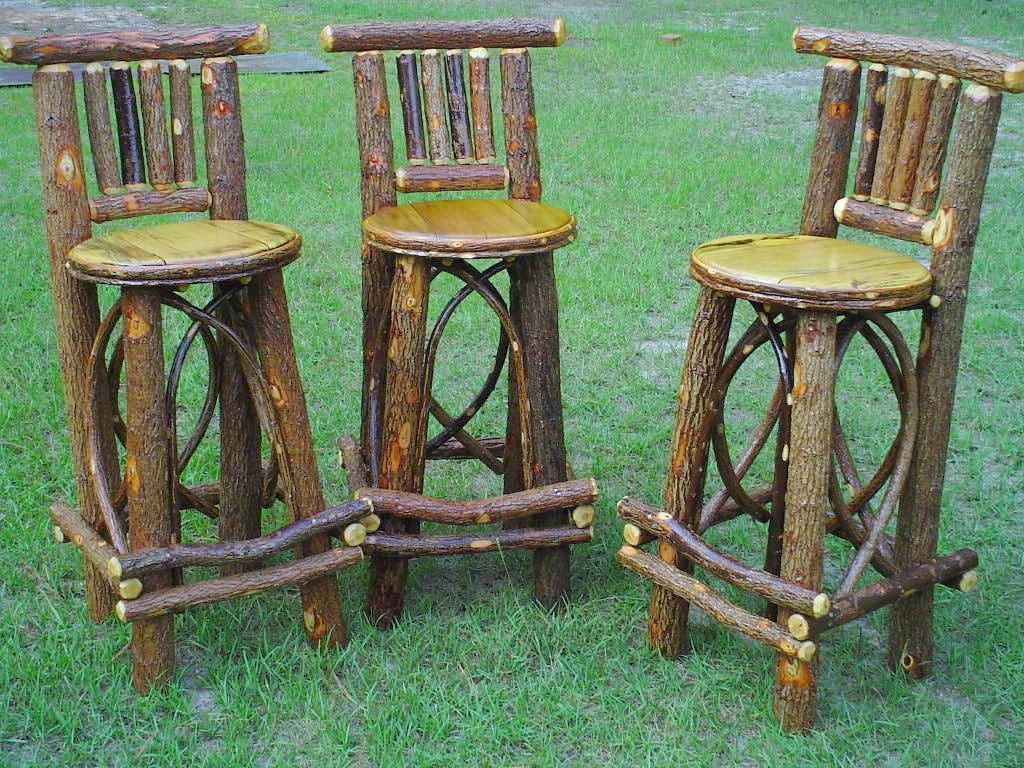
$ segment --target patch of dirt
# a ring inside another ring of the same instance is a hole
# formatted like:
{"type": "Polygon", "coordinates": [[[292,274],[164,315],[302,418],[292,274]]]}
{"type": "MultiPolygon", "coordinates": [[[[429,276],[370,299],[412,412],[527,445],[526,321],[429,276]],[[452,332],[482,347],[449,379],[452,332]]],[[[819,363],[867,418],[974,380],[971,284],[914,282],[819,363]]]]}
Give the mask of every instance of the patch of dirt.
{"type": "Polygon", "coordinates": [[[116,6],[97,6],[62,8],[53,8],[44,3],[31,0],[4,0],[0,5],[0,32],[12,34],[30,34],[74,32],[91,32],[118,29],[142,29],[151,27],[155,24],[138,11],[116,6]]]}

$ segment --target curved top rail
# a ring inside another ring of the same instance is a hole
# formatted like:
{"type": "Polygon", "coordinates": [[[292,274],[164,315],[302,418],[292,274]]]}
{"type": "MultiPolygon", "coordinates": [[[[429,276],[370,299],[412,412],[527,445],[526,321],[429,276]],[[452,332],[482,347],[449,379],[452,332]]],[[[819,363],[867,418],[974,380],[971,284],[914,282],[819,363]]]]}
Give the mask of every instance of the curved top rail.
{"type": "Polygon", "coordinates": [[[534,18],[509,18],[504,19],[457,21],[385,22],[329,25],[324,27],[320,36],[323,49],[328,52],[391,50],[455,49],[481,47],[486,48],[553,47],[561,45],[566,40],[566,28],[563,18],[544,19],[534,18]]]}
{"type": "Polygon", "coordinates": [[[793,31],[793,46],[797,52],[818,54],[832,57],[853,59],[926,70],[935,73],[943,73],[1001,90],[1015,93],[1024,92],[1024,59],[982,49],[906,36],[864,33],[845,30],[814,27],[800,27],[793,31]]]}
{"type": "Polygon", "coordinates": [[[77,62],[130,61],[153,59],[179,59],[265,53],[269,47],[269,37],[266,25],[258,21],[243,24],[184,29],[163,27],[151,29],[33,36],[0,36],[0,61],[22,64],[42,65],[77,62]]]}

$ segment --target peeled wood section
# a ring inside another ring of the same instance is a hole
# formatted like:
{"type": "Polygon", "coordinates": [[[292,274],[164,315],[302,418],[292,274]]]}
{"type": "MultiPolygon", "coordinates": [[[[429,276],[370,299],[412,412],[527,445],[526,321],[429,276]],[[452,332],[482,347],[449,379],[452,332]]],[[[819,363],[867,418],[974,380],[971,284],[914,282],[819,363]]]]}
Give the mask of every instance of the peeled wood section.
{"type": "Polygon", "coordinates": [[[861,138],[854,184],[854,197],[859,200],[868,200],[874,175],[878,149],[878,142],[882,124],[885,99],[885,91],[888,74],[887,68],[880,64],[871,64],[867,73],[863,102],[861,128],[861,138]]]}
{"type": "Polygon", "coordinates": [[[188,63],[180,59],[169,62],[171,138],[173,152],[174,180],[179,188],[192,186],[196,179],[196,158],[192,112],[192,94],[190,82],[191,74],[188,63]]]}
{"type": "Polygon", "coordinates": [[[512,18],[506,19],[459,21],[393,22],[329,25],[322,29],[320,38],[323,49],[328,52],[414,49],[434,48],[443,49],[466,47],[501,48],[526,47],[554,47],[562,44],[567,36],[563,19],[512,18]]]}
{"type": "Polygon", "coordinates": [[[210,205],[210,194],[204,187],[193,189],[175,189],[101,196],[90,199],[89,204],[90,216],[93,222],[99,223],[107,221],[156,214],[184,212],[199,212],[207,210],[210,205]]]}
{"type": "Polygon", "coordinates": [[[145,184],[145,176],[141,133],[137,108],[137,101],[132,73],[128,65],[123,62],[114,62],[109,68],[120,154],[122,183],[130,190],[142,189],[145,184]]]}
{"type": "Polygon", "coordinates": [[[469,54],[470,70],[470,97],[475,157],[480,164],[493,162],[496,157],[493,136],[493,121],[491,104],[489,55],[486,49],[478,47],[470,50],[469,54]]]}
{"type": "Polygon", "coordinates": [[[426,162],[426,149],[423,131],[423,107],[420,95],[419,76],[415,53],[411,51],[401,51],[396,60],[400,98],[403,114],[403,125],[406,143],[406,155],[410,164],[419,165],[426,162]]]}
{"type": "Polygon", "coordinates": [[[451,158],[451,136],[448,125],[445,91],[439,50],[424,50],[420,56],[421,81],[425,108],[430,160],[435,164],[448,163],[451,158]]]}
{"type": "Polygon", "coordinates": [[[110,118],[106,71],[100,63],[90,63],[84,69],[82,75],[83,90],[89,140],[98,186],[103,194],[108,194],[120,188],[122,184],[117,168],[117,160],[114,149],[114,141],[110,118]]]}
{"type": "Polygon", "coordinates": [[[157,61],[147,60],[140,63],[138,67],[139,81],[139,93],[144,132],[146,158],[150,185],[157,190],[170,188],[173,182],[173,170],[170,145],[168,137],[164,95],[160,65],[157,61]]]}
{"type": "Polygon", "coordinates": [[[840,224],[870,232],[924,245],[931,245],[936,226],[933,220],[921,215],[851,198],[841,198],[835,205],[834,212],[836,219],[840,224]]]}
{"type": "Polygon", "coordinates": [[[521,549],[544,550],[565,548],[572,544],[590,542],[593,538],[593,529],[589,527],[565,527],[537,529],[531,528],[517,528],[484,534],[466,534],[450,536],[394,535],[383,533],[368,534],[362,546],[367,553],[382,558],[399,558],[403,559],[424,556],[444,556],[481,553],[495,551],[521,549]]]}
{"type": "Polygon", "coordinates": [[[133,600],[121,600],[116,607],[116,614],[122,622],[154,621],[158,617],[166,617],[193,607],[255,594],[268,590],[295,585],[307,586],[312,582],[333,580],[332,575],[339,570],[360,561],[364,557],[360,547],[339,547],[314,556],[310,555],[288,563],[264,569],[192,583],[144,594],[133,600]]]}
{"type": "Polygon", "coordinates": [[[910,206],[910,212],[919,215],[928,215],[934,209],[940,186],[941,176],[958,97],[960,93],[960,80],[942,73],[939,77],[933,98],[910,206]]]}
{"type": "Polygon", "coordinates": [[[508,173],[506,167],[499,165],[460,165],[438,166],[413,166],[398,168],[395,173],[395,185],[398,191],[403,193],[422,192],[498,190],[505,188],[508,182],[508,173]]]}
{"type": "Polygon", "coordinates": [[[798,52],[857,59],[948,74],[997,89],[1016,93],[1024,91],[1024,60],[985,50],[916,38],[895,35],[865,34],[844,30],[814,27],[802,27],[795,30],[793,36],[793,48],[798,52]]]}
{"type": "Polygon", "coordinates": [[[628,497],[620,501],[617,508],[619,516],[627,521],[667,542],[674,548],[703,569],[749,593],[759,595],[778,605],[784,605],[801,613],[817,617],[825,616],[831,604],[827,595],[784,580],[773,574],[752,568],[729,556],[713,549],[681,522],[673,518],[671,514],[635,499],[628,497]]]}
{"type": "Polygon", "coordinates": [[[901,67],[894,70],[888,82],[884,115],[875,170],[869,201],[883,206],[889,202],[894,174],[896,170],[898,152],[909,105],[912,84],[914,79],[911,70],[901,67]]]}
{"type": "Polygon", "coordinates": [[[920,158],[937,77],[930,72],[920,71],[915,74],[910,93],[907,113],[896,156],[896,163],[890,193],[890,206],[898,210],[905,210],[909,205],[914,187],[918,163],[920,158]]]}
{"type": "Polygon", "coordinates": [[[470,128],[469,107],[465,82],[463,59],[463,52],[457,49],[446,51],[444,58],[445,78],[452,138],[452,150],[457,163],[467,163],[475,160],[470,128]]]}
{"type": "Polygon", "coordinates": [[[531,515],[568,509],[593,504],[597,497],[597,482],[590,477],[536,488],[486,499],[470,501],[456,501],[385,489],[361,488],[354,493],[355,498],[366,501],[376,513],[456,525],[483,524],[513,519],[531,515]]]}
{"type": "Polygon", "coordinates": [[[159,50],[162,58],[197,58],[266,52],[270,44],[266,26],[260,22],[235,25],[182,29],[125,30],[78,34],[0,37],[0,61],[40,65],[67,62],[133,61],[153,58],[155,50],[159,50]]]}

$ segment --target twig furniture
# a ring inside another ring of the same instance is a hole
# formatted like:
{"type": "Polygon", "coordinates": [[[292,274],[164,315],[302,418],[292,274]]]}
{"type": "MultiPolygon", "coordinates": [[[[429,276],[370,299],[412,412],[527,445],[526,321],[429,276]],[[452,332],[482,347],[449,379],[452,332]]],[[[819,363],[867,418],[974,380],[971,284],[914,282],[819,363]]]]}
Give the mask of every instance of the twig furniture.
{"type": "MultiPolygon", "coordinates": [[[[488,536],[436,537],[419,535],[420,520],[461,524],[476,521],[476,513],[446,514],[444,503],[378,507],[384,521],[381,532],[370,534],[364,547],[372,554],[367,613],[378,626],[387,627],[400,615],[409,556],[505,548],[534,549],[535,598],[547,608],[559,608],[569,596],[569,543],[589,540],[595,484],[590,479],[568,484],[561,404],[556,289],[551,252],[571,242],[577,233],[573,216],[542,202],[529,47],[560,45],[566,37],[562,20],[513,19],[469,22],[384,23],[325,26],[320,38],[327,52],[352,51],[362,180],[363,345],[364,361],[361,444],[348,441],[343,448],[352,489],[365,483],[390,491],[421,494],[426,459],[478,459],[503,478],[504,490],[524,505],[513,514],[516,519],[534,509],[523,530],[503,530],[488,536]],[[494,364],[480,392],[454,416],[432,391],[434,365],[442,333],[459,304],[475,293],[496,313],[501,331],[494,364]],[[507,358],[509,385],[508,430],[503,438],[477,438],[466,427],[494,390],[507,358]],[[404,131],[406,163],[395,165],[384,51],[398,50],[395,60],[404,131]],[[491,62],[487,47],[504,48],[499,57],[505,157],[503,165],[497,158],[498,135],[492,125],[491,62]],[[427,334],[428,295],[432,279],[446,273],[462,284],[427,334]],[[509,197],[429,200],[397,205],[397,193],[504,190],[509,197]],[[511,290],[506,301],[492,281],[500,272],[507,272],[511,290]],[[427,440],[428,417],[436,418],[441,430],[427,440]],[[583,506],[567,521],[566,507],[583,506]],[[474,260],[487,260],[486,267],[476,268],[474,260]]],[[[367,491],[365,495],[380,503],[394,495],[367,491]]]]}
{"type": "Polygon", "coordinates": [[[699,246],[690,257],[690,273],[701,286],[684,365],[661,510],[627,497],[618,507],[627,524],[619,561],[654,582],[649,613],[649,642],[669,658],[685,651],[688,605],[693,602],[721,623],[778,651],[775,708],[785,730],[808,730],[814,719],[817,638],[824,631],[891,604],[889,663],[914,678],[928,674],[932,661],[932,592],[935,584],[963,590],[973,585],[977,554],[969,548],[936,558],[939,511],[969,275],[986,179],[1004,91],[1024,92],[1024,61],[995,53],[918,39],[804,27],[793,35],[796,51],[827,56],[800,234],[728,236],[699,246]],[[835,375],[852,341],[860,335],[880,361],[898,402],[900,429],[879,468],[865,474],[856,466],[834,404],[835,375]],[[780,379],[767,412],[743,453],[732,453],[725,426],[727,391],[739,368],[759,347],[772,351],[780,379]],[[754,568],[712,548],[700,537],[713,526],[745,514],[768,526],[764,569],[754,568]],[[839,224],[930,247],[930,270],[909,256],[836,238],[839,224]],[[823,592],[823,543],[828,532],[852,543],[855,553],[833,594],[823,592]],[[692,575],[695,564],[742,591],[767,599],[764,617],[734,605],[692,575]],[[774,430],[776,436],[773,481],[753,488],[743,479],[774,430]],[[889,313],[920,310],[922,321],[916,360],[889,313]],[[756,317],[726,354],[736,299],[750,301],[756,317]],[[850,196],[846,196],[863,62],[867,61],[858,156],[850,196]],[[709,443],[724,487],[702,503],[709,443]],[[879,582],[858,586],[869,563],[884,577],[879,582]],[[638,548],[651,539],[658,542],[658,557],[638,548]],[[886,532],[898,506],[894,535],[886,532]]]}
{"type": "Polygon", "coordinates": [[[84,555],[89,609],[96,620],[108,615],[117,592],[116,615],[132,624],[133,684],[141,693],[170,676],[174,661],[173,614],[194,606],[294,584],[301,585],[304,624],[311,642],[333,644],[346,641],[334,572],[361,559],[362,518],[373,519],[367,502],[355,501],[324,511],[303,393],[293,351],[281,269],[300,255],[300,236],[284,226],[248,220],[237,66],[231,55],[265,52],[268,34],[262,23],[237,26],[2,39],[0,49],[3,60],[38,65],[33,81],[52,285],[78,495],[78,509],[58,502],[51,509],[57,539],[74,542],[84,555]],[[186,359],[193,346],[203,351],[210,377],[194,430],[182,441],[178,431],[179,388],[186,359]],[[181,477],[218,411],[220,426],[220,482],[189,487],[181,477]],[[85,111],[99,195],[89,195],[79,129],[74,79],[68,62],[90,62],[82,76],[85,111]],[[209,218],[93,234],[92,224],[151,214],[209,210],[209,218]],[[201,57],[202,127],[205,143],[206,183],[197,175],[190,72],[185,57],[201,57]],[[181,513],[190,508],[218,519],[219,543],[181,544],[181,513]],[[165,377],[163,308],[183,313],[189,322],[165,377]],[[277,497],[284,501],[292,523],[261,536],[261,509],[277,497]],[[183,584],[180,570],[187,566],[219,566],[221,576],[183,584]],[[101,318],[97,284],[117,285],[120,295],[101,318]],[[294,561],[260,570],[260,560],[289,547],[297,548],[294,561]],[[202,304],[182,292],[190,283],[210,283],[213,297],[202,304]],[[331,549],[329,534],[343,531],[347,545],[331,549]],[[113,127],[107,91],[108,78],[113,97],[113,127]],[[269,457],[263,467],[261,429],[269,457]],[[118,400],[123,381],[124,416],[118,400]]]}

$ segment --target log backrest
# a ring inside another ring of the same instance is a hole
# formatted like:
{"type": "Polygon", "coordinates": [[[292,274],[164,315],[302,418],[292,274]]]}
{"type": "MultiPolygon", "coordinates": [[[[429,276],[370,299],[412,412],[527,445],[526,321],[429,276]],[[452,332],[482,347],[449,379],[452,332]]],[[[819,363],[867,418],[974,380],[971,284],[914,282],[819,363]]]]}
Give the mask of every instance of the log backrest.
{"type": "Polygon", "coordinates": [[[353,61],[364,217],[396,203],[397,193],[466,191],[507,189],[510,198],[540,200],[541,189],[529,47],[558,47],[566,37],[562,19],[507,19],[481,21],[377,23],[326,26],[321,33],[322,48],[329,52],[354,52],[353,61]],[[386,52],[393,52],[406,161],[396,167],[391,126],[391,104],[386,83],[386,52]],[[491,69],[500,69],[499,97],[503,119],[505,155],[499,160],[492,108],[491,69]],[[498,68],[492,67],[489,48],[501,48],[498,68]]]}
{"type": "Polygon", "coordinates": [[[956,262],[955,272],[968,273],[1000,111],[1002,92],[1024,92],[1024,60],[975,48],[892,35],[864,34],[837,29],[797,28],[792,39],[796,52],[830,56],[825,66],[818,115],[818,124],[801,224],[803,234],[836,237],[839,224],[932,247],[932,273],[946,271],[956,262]],[[851,159],[859,111],[860,137],[856,164],[851,159]],[[857,111],[863,68],[865,72],[861,110],[857,111]],[[850,165],[854,167],[852,190],[848,190],[850,165]]]}
{"type": "MultiPolygon", "coordinates": [[[[65,190],[65,204],[82,206],[90,223],[162,213],[209,211],[212,218],[243,219],[247,217],[244,156],[236,62],[231,55],[266,52],[269,44],[265,24],[250,24],[192,29],[158,29],[0,39],[0,60],[38,66],[33,76],[44,190],[51,178],[65,190]],[[206,180],[202,180],[197,165],[190,64],[185,59],[203,58],[200,71],[206,180]],[[89,143],[98,194],[90,196],[84,168],[82,135],[79,126],[74,73],[79,68],[89,143]]],[[[79,228],[80,235],[89,236],[89,225],[79,228]]]]}

